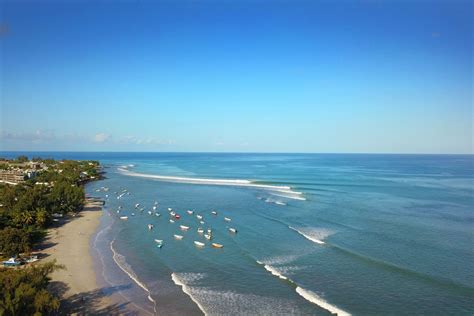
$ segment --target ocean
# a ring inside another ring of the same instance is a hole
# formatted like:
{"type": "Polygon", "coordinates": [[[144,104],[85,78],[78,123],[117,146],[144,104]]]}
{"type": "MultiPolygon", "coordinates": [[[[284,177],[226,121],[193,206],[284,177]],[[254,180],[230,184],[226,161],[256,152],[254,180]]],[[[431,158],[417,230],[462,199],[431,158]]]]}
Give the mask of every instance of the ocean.
{"type": "MultiPolygon", "coordinates": [[[[28,156],[99,160],[105,168],[106,180],[89,183],[85,188],[89,195],[103,198],[106,202],[99,230],[91,241],[99,282],[106,292],[129,309],[145,315],[331,315],[473,315],[474,306],[474,156],[468,155],[296,154],[172,153],[54,153],[27,153],[28,156]],[[200,227],[213,230],[210,242],[196,231],[200,227]],[[172,224],[168,207],[181,216],[172,224]],[[212,242],[224,245],[221,249],[210,247],[212,242]],[[204,247],[197,247],[193,241],[204,242],[204,247]],[[187,231],[180,230],[180,224],[190,227],[187,231]],[[156,239],[162,240],[162,247],[158,249],[156,239]],[[181,240],[174,238],[175,234],[184,236],[181,240]],[[237,233],[230,232],[228,228],[235,228],[237,233]],[[202,224],[196,215],[202,215],[202,224]]],[[[9,157],[24,153],[1,153],[9,157]]]]}

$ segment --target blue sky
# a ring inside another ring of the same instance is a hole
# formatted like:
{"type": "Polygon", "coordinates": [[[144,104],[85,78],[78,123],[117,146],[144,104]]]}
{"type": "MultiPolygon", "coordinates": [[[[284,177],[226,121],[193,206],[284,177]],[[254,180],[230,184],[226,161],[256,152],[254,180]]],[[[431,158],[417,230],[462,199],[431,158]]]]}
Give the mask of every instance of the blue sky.
{"type": "Polygon", "coordinates": [[[17,1],[0,0],[1,150],[174,151],[301,152],[473,153],[472,70],[473,10],[471,1],[414,0],[268,1],[17,1]]]}

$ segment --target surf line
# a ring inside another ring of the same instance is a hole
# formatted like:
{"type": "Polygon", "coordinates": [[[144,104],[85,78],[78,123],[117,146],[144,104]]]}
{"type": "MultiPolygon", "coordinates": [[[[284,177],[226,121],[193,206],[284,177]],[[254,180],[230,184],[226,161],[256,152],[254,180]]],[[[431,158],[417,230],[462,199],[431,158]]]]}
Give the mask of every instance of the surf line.
{"type": "Polygon", "coordinates": [[[321,308],[326,310],[333,314],[340,316],[351,316],[351,314],[328,302],[314,292],[301,287],[295,282],[289,278],[285,276],[272,266],[268,265],[263,262],[257,260],[256,262],[261,265],[269,272],[273,275],[277,277],[290,283],[294,287],[296,292],[306,300],[309,302],[314,304],[321,308]]]}
{"type": "Polygon", "coordinates": [[[153,179],[161,181],[195,184],[216,185],[229,186],[248,187],[267,190],[274,191],[296,195],[299,197],[284,196],[290,199],[304,199],[299,195],[303,194],[301,192],[293,191],[290,186],[282,186],[261,184],[255,183],[249,180],[231,179],[217,179],[197,178],[187,177],[167,176],[150,174],[146,174],[134,172],[124,168],[117,168],[117,170],[123,174],[130,176],[146,178],[153,179]]]}
{"type": "Polygon", "coordinates": [[[207,314],[203,306],[193,297],[191,292],[186,284],[173,272],[171,275],[172,281],[177,285],[181,287],[183,292],[188,295],[191,299],[198,307],[201,310],[204,315],[208,315],[207,314]]]}
{"type": "Polygon", "coordinates": [[[130,266],[130,270],[132,271],[128,271],[119,261],[120,258],[128,265],[125,260],[124,256],[116,252],[113,246],[115,239],[110,243],[110,248],[113,254],[113,259],[114,261],[121,270],[140,287],[147,293],[147,296],[148,300],[152,302],[154,306],[154,311],[155,315],[157,314],[156,305],[156,301],[151,297],[151,293],[149,289],[141,282],[131,268],[130,266]]]}
{"type": "Polygon", "coordinates": [[[288,226],[290,229],[296,232],[304,237],[309,240],[315,243],[320,244],[325,244],[325,242],[323,241],[310,236],[291,226],[288,226]]]}

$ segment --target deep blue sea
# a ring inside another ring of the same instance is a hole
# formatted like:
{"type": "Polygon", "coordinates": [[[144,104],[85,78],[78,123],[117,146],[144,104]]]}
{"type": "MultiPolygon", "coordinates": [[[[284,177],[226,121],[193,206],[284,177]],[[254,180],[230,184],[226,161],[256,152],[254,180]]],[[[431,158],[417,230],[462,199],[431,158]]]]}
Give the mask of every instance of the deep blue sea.
{"type": "MultiPolygon", "coordinates": [[[[141,314],[186,315],[327,315],[331,313],[361,315],[474,315],[474,155],[377,155],[355,154],[231,154],[199,153],[28,153],[28,156],[100,160],[105,168],[107,179],[87,185],[87,194],[104,198],[106,205],[100,228],[91,243],[96,258],[100,284],[115,298],[141,314]],[[199,227],[212,229],[212,241],[208,240],[196,231],[199,227]],[[171,224],[168,208],[182,217],[171,224]],[[211,241],[225,246],[221,249],[211,248],[211,241]],[[163,240],[163,248],[158,248],[155,239],[163,240]],[[205,243],[203,248],[196,247],[194,241],[205,243]],[[174,239],[173,234],[183,235],[183,240],[174,239]],[[190,226],[189,230],[181,231],[180,225],[190,226]],[[202,215],[203,225],[195,215],[202,215]],[[148,224],[154,224],[152,231],[147,228],[148,224]],[[128,216],[128,220],[121,220],[119,216],[128,216]],[[229,228],[238,229],[235,235],[229,228]]],[[[3,156],[15,156],[21,153],[2,153],[3,156]]]]}

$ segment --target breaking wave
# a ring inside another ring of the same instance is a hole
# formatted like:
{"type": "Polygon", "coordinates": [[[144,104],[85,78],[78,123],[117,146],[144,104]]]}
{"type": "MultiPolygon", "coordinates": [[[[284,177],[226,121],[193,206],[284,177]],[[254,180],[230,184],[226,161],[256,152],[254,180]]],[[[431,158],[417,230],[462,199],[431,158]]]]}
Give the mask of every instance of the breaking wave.
{"type": "Polygon", "coordinates": [[[183,292],[187,294],[197,305],[205,315],[276,315],[291,315],[298,314],[299,309],[298,305],[288,299],[268,297],[251,294],[245,294],[227,290],[218,290],[196,284],[200,280],[206,275],[199,273],[172,273],[171,277],[175,284],[182,287],[183,292]]]}
{"type": "Polygon", "coordinates": [[[160,181],[173,182],[195,184],[216,185],[231,186],[248,187],[267,190],[278,192],[284,197],[294,199],[304,200],[305,198],[301,196],[303,194],[300,192],[292,191],[291,186],[279,186],[275,185],[259,184],[249,180],[231,179],[213,179],[169,176],[139,173],[128,170],[128,168],[122,168],[120,167],[116,169],[123,174],[130,176],[154,179],[160,181]]]}
{"type": "Polygon", "coordinates": [[[320,244],[325,244],[325,243],[324,239],[333,234],[333,232],[329,230],[325,229],[311,228],[300,228],[298,229],[291,226],[289,226],[289,228],[295,231],[307,239],[315,243],[320,244]]]}
{"type": "Polygon", "coordinates": [[[341,316],[350,316],[351,314],[341,309],[334,305],[329,303],[325,300],[315,293],[309,290],[307,290],[301,287],[295,282],[286,276],[280,271],[281,269],[272,266],[264,262],[258,261],[256,262],[261,265],[273,275],[283,280],[287,281],[295,287],[295,291],[307,301],[316,305],[323,309],[324,309],[334,314],[341,316]]]}
{"type": "Polygon", "coordinates": [[[127,263],[125,257],[117,252],[115,250],[113,246],[113,245],[115,241],[114,239],[110,244],[110,248],[113,254],[113,260],[122,271],[129,276],[130,279],[132,280],[147,293],[147,299],[153,303],[155,315],[157,313],[156,306],[156,301],[151,297],[151,293],[149,289],[140,281],[130,265],[127,263]]]}

